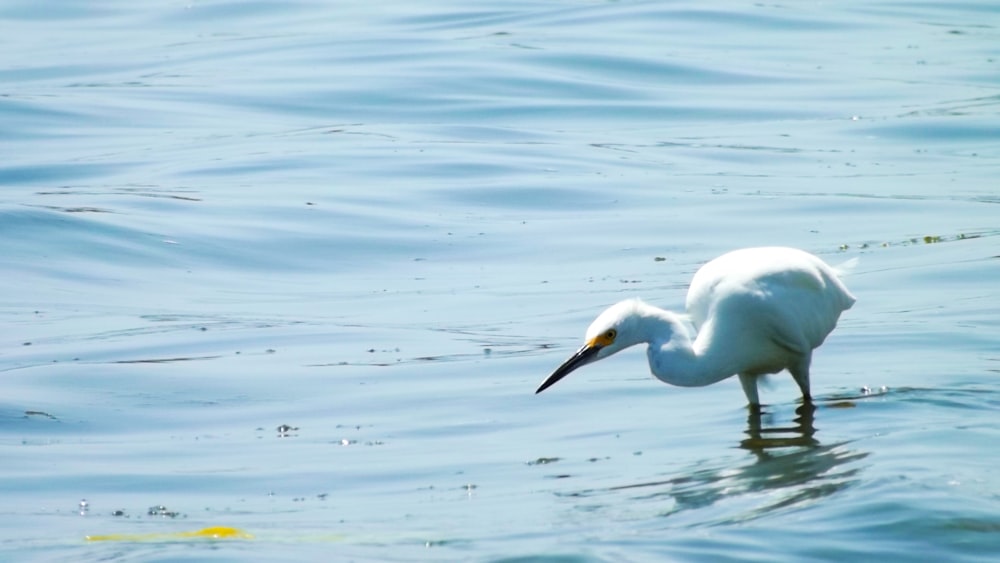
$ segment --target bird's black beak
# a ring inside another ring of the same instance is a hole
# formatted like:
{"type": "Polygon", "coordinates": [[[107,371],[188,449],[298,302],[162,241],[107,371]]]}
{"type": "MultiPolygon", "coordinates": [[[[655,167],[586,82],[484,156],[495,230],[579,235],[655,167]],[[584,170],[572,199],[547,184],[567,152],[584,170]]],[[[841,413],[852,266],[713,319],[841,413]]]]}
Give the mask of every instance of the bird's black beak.
{"type": "Polygon", "coordinates": [[[582,366],[587,364],[596,359],[596,355],[602,346],[588,343],[583,346],[562,364],[550,375],[543,381],[536,391],[536,394],[540,393],[560,380],[573,371],[582,366]]]}

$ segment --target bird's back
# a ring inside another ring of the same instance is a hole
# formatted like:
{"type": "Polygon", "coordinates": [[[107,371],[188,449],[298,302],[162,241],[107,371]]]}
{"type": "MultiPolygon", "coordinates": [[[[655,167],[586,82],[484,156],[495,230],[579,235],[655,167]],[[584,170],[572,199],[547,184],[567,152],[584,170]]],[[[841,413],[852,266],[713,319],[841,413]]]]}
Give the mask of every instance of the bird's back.
{"type": "Polygon", "coordinates": [[[705,346],[712,340],[739,344],[740,350],[758,350],[760,355],[780,355],[782,350],[797,354],[806,354],[821,344],[836,325],[840,314],[851,307],[855,300],[831,267],[818,258],[801,250],[777,247],[735,250],[707,263],[695,274],[687,295],[687,310],[699,333],[695,344],[705,346]]]}

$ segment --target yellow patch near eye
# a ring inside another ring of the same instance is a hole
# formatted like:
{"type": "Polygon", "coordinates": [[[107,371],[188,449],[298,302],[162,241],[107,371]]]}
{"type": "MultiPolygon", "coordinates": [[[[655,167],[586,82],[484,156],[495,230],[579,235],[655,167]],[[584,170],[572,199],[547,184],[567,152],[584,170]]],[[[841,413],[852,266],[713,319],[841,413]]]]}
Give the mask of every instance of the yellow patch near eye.
{"type": "Polygon", "coordinates": [[[613,343],[617,335],[616,329],[609,329],[592,339],[588,344],[593,347],[602,347],[607,346],[613,343]]]}

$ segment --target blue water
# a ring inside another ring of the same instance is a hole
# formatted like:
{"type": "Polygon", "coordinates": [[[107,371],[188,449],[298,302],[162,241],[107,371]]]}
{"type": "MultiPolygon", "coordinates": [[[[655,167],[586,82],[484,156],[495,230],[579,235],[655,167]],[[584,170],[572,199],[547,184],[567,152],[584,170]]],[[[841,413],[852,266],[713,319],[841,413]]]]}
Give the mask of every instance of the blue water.
{"type": "Polygon", "coordinates": [[[495,2],[44,2],[10,1],[0,7],[4,39],[0,55],[0,446],[0,559],[15,561],[320,561],[994,560],[1000,549],[1000,11],[995,2],[495,2]],[[672,388],[651,380],[639,349],[586,368],[538,397],[533,390],[578,344],[589,321],[608,304],[630,295],[676,309],[697,266],[732,248],[766,244],[798,245],[834,264],[861,259],[845,281],[859,301],[813,359],[814,412],[802,410],[790,376],[771,377],[761,418],[749,417],[736,380],[701,389],[672,388]],[[180,535],[212,526],[237,527],[254,539],[213,540],[180,535]]]}

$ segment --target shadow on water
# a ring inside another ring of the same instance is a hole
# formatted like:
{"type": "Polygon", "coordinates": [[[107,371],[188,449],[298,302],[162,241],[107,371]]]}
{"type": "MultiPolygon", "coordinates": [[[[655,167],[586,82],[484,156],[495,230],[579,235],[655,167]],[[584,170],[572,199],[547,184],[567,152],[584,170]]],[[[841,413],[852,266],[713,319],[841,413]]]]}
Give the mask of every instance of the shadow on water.
{"type": "Polygon", "coordinates": [[[767,411],[751,413],[747,420],[746,437],[737,446],[751,455],[750,462],[740,463],[729,456],[701,461],[669,478],[577,493],[572,496],[586,496],[623,493],[629,494],[631,503],[650,503],[660,517],[672,517],[691,511],[709,508],[727,500],[725,513],[714,511],[685,525],[720,525],[753,520],[777,511],[804,506],[846,489],[856,482],[862,467],[854,463],[867,457],[868,453],[850,449],[846,441],[824,444],[816,437],[815,418],[816,406],[809,404],[798,406],[794,420],[782,425],[769,425],[771,417],[767,411]],[[654,505],[666,501],[670,506],[659,508],[654,505]]]}

